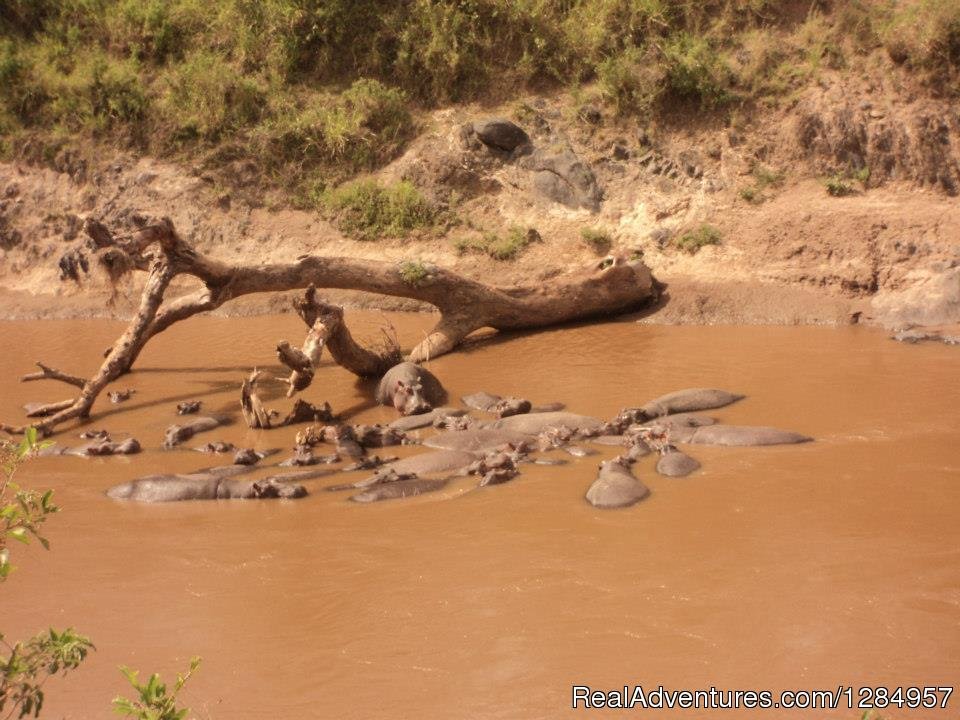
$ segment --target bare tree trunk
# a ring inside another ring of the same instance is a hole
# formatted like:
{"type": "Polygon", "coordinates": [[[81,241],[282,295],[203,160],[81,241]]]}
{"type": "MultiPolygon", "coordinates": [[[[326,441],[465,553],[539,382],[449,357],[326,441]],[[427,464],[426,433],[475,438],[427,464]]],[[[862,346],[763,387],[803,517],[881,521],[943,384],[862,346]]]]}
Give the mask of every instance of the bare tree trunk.
{"type": "MultiPolygon", "coordinates": [[[[628,311],[657,296],[655,282],[643,262],[612,258],[581,271],[526,286],[499,289],[435,266],[425,266],[426,276],[415,282],[408,281],[397,264],[362,259],[303,256],[293,262],[264,265],[229,264],[200,254],[178,235],[169,219],[165,218],[117,240],[100,224],[89,220],[85,229],[99,246],[110,245],[131,254],[129,268],[150,270],[138,311],[106,357],[99,371],[86,381],[40,365],[41,372],[25,376],[23,380],[54,379],[80,386],[82,391],[70,406],[59,408],[34,426],[47,435],[55,427],[73,419],[87,417],[100,391],[132,367],[147,341],[173,324],[247,294],[307,288],[305,295],[295,306],[309,329],[302,353],[314,366],[323,347],[327,347],[336,361],[359,376],[377,376],[401,357],[388,347],[380,353],[361,346],[350,336],[340,308],[318,301],[312,288],[353,289],[419,300],[433,305],[442,313],[438,324],[408,357],[416,362],[452,351],[469,333],[484,327],[507,330],[541,327],[573,320],[628,311]],[[190,274],[204,283],[204,289],[163,304],[164,294],[173,277],[190,274]]],[[[0,425],[0,430],[21,434],[27,426],[0,425]]]]}

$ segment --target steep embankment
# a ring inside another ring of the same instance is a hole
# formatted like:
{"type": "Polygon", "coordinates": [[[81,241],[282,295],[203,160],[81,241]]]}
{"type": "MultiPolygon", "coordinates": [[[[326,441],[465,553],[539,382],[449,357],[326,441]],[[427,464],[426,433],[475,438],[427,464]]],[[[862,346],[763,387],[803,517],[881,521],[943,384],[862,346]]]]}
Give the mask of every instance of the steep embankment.
{"type": "MultiPolygon", "coordinates": [[[[469,40],[458,55],[429,55],[436,29],[417,2],[396,11],[404,49],[401,53],[385,21],[363,39],[368,65],[332,65],[339,77],[319,77],[317,65],[351,35],[299,35],[306,16],[234,17],[240,5],[198,24],[206,9],[175,2],[150,21],[182,33],[161,36],[132,6],[82,18],[96,42],[75,52],[107,64],[96,72],[79,60],[42,69],[45,55],[72,45],[64,16],[51,9],[29,20],[15,16],[13,42],[0,47],[6,162],[0,163],[0,283],[4,317],[127,314],[138,293],[137,278],[122,274],[78,233],[84,215],[122,228],[139,215],[166,215],[206,253],[250,262],[290,259],[307,252],[444,265],[500,285],[549,277],[612,252],[640,255],[667,287],[664,300],[646,319],[663,322],[877,322],[897,326],[960,321],[960,118],[956,102],[960,4],[922,1],[868,7],[787,2],[703,5],[695,14],[655,3],[620,18],[610,4],[591,0],[550,18],[489,0],[459,26],[469,40]],[[469,129],[489,116],[508,118],[524,130],[530,144],[509,152],[469,129]],[[290,47],[254,53],[228,30],[265,22],[266,49],[285,32],[295,33],[290,47]],[[376,76],[337,91],[328,83],[361,73],[376,76]],[[182,38],[217,40],[202,58],[182,38]],[[484,31],[513,22],[499,49],[484,31]],[[339,185],[360,172],[366,180],[339,185]]],[[[282,297],[229,305],[231,313],[286,308],[282,297]]],[[[401,301],[336,292],[339,302],[410,307],[401,301]]],[[[372,18],[332,18],[357,35],[372,18]]],[[[428,12],[461,13],[440,3],[428,12]]]]}

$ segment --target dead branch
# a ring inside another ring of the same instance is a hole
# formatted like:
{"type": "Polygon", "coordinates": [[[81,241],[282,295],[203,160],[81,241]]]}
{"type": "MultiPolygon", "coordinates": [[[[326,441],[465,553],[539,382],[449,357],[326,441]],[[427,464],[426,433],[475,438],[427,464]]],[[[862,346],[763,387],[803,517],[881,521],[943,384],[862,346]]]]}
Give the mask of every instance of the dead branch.
{"type": "Polygon", "coordinates": [[[35,363],[40,369],[40,371],[23,375],[20,382],[27,382],[47,379],[56,380],[82,388],[86,382],[84,379],[64,373],[58,370],[45,365],[39,361],[35,363]]]}
{"type": "MultiPolygon", "coordinates": [[[[306,288],[301,315],[309,328],[305,354],[314,366],[322,347],[327,347],[336,361],[359,376],[378,375],[396,358],[364,348],[353,340],[343,321],[343,310],[318,301],[309,288],[353,289],[420,300],[440,310],[440,321],[408,357],[416,362],[454,349],[469,333],[484,327],[505,330],[525,329],[631,310],[656,296],[657,289],[648,269],[639,261],[610,259],[581,271],[524,286],[500,289],[435,266],[427,266],[425,276],[412,283],[399,264],[351,258],[302,256],[290,263],[235,265],[202,255],[181,238],[168,218],[144,225],[128,236],[115,236],[94,220],[86,223],[85,230],[98,247],[118,247],[130,256],[130,269],[149,268],[139,308],[122,336],[116,341],[97,373],[86,381],[42,367],[38,378],[61,379],[82,389],[75,401],[34,425],[44,434],[70,420],[87,417],[98,395],[111,382],[131,368],[148,340],[180,320],[215,309],[235,298],[254,293],[306,288]],[[173,277],[189,275],[204,283],[201,290],[164,303],[164,295],[173,277]]],[[[256,408],[256,393],[248,379],[246,410],[259,422],[270,419],[256,408]]],[[[27,426],[0,425],[0,430],[21,434],[27,426]]]]}

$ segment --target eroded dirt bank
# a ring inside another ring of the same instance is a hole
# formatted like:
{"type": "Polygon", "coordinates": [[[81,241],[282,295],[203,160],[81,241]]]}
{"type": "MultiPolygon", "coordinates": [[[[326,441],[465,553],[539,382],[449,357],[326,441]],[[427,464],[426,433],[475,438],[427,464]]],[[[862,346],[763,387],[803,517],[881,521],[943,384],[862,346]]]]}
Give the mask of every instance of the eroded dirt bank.
{"type": "MultiPolygon", "coordinates": [[[[315,211],[265,207],[256,186],[243,186],[241,166],[228,185],[223,177],[152,160],[120,156],[108,161],[67,153],[47,167],[0,163],[0,289],[3,299],[1,317],[127,317],[139,294],[138,277],[109,281],[114,268],[90,251],[80,230],[83,217],[92,215],[119,227],[141,216],[167,215],[199,249],[221,258],[246,262],[291,260],[304,253],[435,263],[502,286],[549,278],[613,252],[640,255],[667,289],[662,303],[644,314],[645,321],[669,323],[876,323],[891,327],[956,322],[960,319],[960,208],[955,196],[956,134],[949,108],[898,101],[880,110],[872,103],[849,104],[842,87],[812,89],[790,112],[774,114],[747,134],[727,128],[686,129],[652,137],[597,118],[572,114],[565,98],[529,98],[529,102],[494,109],[466,106],[446,109],[421,118],[421,133],[402,156],[375,175],[381,183],[410,180],[445,213],[446,221],[413,237],[362,242],[346,236],[315,211]],[[489,115],[512,117],[529,133],[533,155],[499,153],[464,135],[464,125],[489,115]],[[534,228],[541,239],[507,262],[464,249],[490,233],[505,233],[509,227],[534,228]],[[544,154],[549,163],[579,162],[589,175],[585,188],[542,188],[544,154]],[[824,172],[851,163],[879,168],[870,179],[846,182],[850,195],[834,198],[824,189],[824,172]],[[705,225],[715,228],[719,241],[692,254],[677,246],[676,239],[705,225]],[[594,248],[580,235],[585,227],[603,234],[611,243],[594,248]],[[941,117],[943,135],[927,128],[941,117]]],[[[349,305],[401,309],[423,309],[409,301],[338,291],[329,298],[349,305]]],[[[287,298],[262,296],[233,303],[219,312],[242,314],[287,310],[287,298]]]]}

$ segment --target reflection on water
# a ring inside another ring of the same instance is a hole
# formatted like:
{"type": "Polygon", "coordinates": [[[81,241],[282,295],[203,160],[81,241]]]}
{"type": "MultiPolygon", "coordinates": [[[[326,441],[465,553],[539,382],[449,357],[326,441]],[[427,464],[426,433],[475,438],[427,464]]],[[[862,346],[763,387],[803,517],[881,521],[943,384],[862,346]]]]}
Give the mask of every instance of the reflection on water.
{"type": "MultiPolygon", "coordinates": [[[[205,412],[237,411],[239,382],[254,364],[280,373],[272,350],[280,339],[299,340],[303,328],[297,318],[193,319],[155,339],[141,358],[140,369],[117,383],[138,392],[120,407],[101,400],[89,425],[134,434],[148,450],[133,458],[43,458],[26,467],[21,478],[28,484],[53,487],[64,511],[48,525],[53,550],[20,552],[20,570],[1,592],[2,629],[11,638],[70,624],[92,636],[98,649],[74,677],[49,683],[47,717],[104,718],[112,696],[124,689],[117,664],[173,674],[198,653],[205,663],[184,694],[199,718],[554,718],[567,714],[573,683],[613,688],[634,682],[677,688],[832,688],[838,685],[954,685],[960,668],[960,456],[956,349],[939,346],[904,347],[864,328],[661,327],[619,322],[551,331],[473,347],[430,363],[454,397],[482,389],[543,402],[561,400],[577,411],[605,417],[669,390],[709,385],[745,393],[749,399],[713,414],[731,423],[775,425],[816,436],[814,445],[767,448],[691,448],[705,469],[686,479],[660,478],[648,460],[636,470],[653,492],[649,500],[625,511],[597,511],[582,500],[602,456],[573,461],[565,467],[529,467],[512,483],[478,490],[461,481],[436,496],[358,507],[310,482],[312,496],[296,502],[222,502],[146,506],[109,501],[101,493],[112,484],[149,472],[194,470],[211,461],[195,452],[158,450],[179,400],[202,398],[205,412]]],[[[69,394],[55,383],[13,382],[36,358],[81,375],[92,371],[121,326],[100,320],[0,324],[7,350],[0,356],[0,418],[15,419],[26,400],[60,400],[69,394]]],[[[355,421],[387,421],[393,412],[369,406],[369,387],[333,365],[319,372],[305,399],[353,412],[355,421]]],[[[296,429],[252,431],[237,423],[193,442],[221,439],[243,446],[290,448],[296,429]]],[[[390,315],[408,347],[421,338],[432,317],[390,315]]],[[[356,313],[351,321],[374,338],[380,315],[356,313]]]]}

